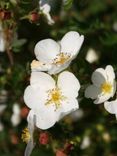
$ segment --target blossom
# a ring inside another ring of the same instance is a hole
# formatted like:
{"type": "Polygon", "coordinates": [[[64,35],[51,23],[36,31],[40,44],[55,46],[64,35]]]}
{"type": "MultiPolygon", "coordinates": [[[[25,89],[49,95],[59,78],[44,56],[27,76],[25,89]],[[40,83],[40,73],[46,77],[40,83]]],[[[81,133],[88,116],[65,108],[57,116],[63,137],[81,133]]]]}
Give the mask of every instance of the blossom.
{"type": "Polygon", "coordinates": [[[47,39],[39,41],[36,45],[34,50],[36,57],[38,61],[33,61],[31,65],[32,71],[36,70],[39,71],[48,71],[49,74],[54,74],[58,73],[63,70],[67,68],[70,64],[72,60],[76,57],[79,51],[84,40],[84,36],[82,34],[80,37],[79,33],[78,33],[74,31],[71,31],[66,34],[65,35],[60,42],[61,43],[58,43],[51,39],[47,39]]]}
{"type": "Polygon", "coordinates": [[[49,75],[43,72],[32,72],[30,82],[30,84],[26,89],[24,93],[24,100],[26,104],[29,108],[31,108],[30,114],[33,116],[34,114],[36,117],[36,126],[41,129],[47,129],[51,127],[58,121],[63,117],[68,114],[77,109],[78,109],[78,102],[76,98],[77,98],[80,87],[79,81],[77,79],[71,72],[66,71],[59,74],[57,82],[49,75]]]}
{"type": "Polygon", "coordinates": [[[113,68],[111,65],[107,65],[105,69],[101,68],[96,69],[93,73],[91,79],[93,83],[93,84],[86,88],[85,93],[85,97],[93,99],[95,99],[94,103],[97,104],[98,104],[102,103],[106,101],[112,97],[114,96],[116,90],[115,75],[113,68]]]}
{"type": "Polygon", "coordinates": [[[89,147],[91,143],[90,137],[88,136],[84,136],[83,140],[80,147],[82,148],[80,149],[85,149],[89,147]]]}
{"type": "Polygon", "coordinates": [[[98,61],[99,57],[99,56],[95,50],[93,49],[89,49],[88,51],[85,59],[90,63],[94,63],[94,62],[98,61]]]}
{"type": "Polygon", "coordinates": [[[117,98],[116,100],[110,101],[106,101],[104,104],[105,109],[110,113],[112,114],[116,114],[115,115],[117,119],[117,98]]]}
{"type": "Polygon", "coordinates": [[[48,1],[46,0],[47,1],[43,0],[40,0],[39,2],[40,10],[46,17],[49,25],[50,25],[54,24],[54,20],[52,19],[50,14],[51,8],[51,7],[48,1]]]}
{"type": "Polygon", "coordinates": [[[21,122],[20,109],[19,104],[15,103],[13,106],[13,113],[11,117],[11,121],[13,126],[15,126],[19,125],[20,121],[21,122]]]}

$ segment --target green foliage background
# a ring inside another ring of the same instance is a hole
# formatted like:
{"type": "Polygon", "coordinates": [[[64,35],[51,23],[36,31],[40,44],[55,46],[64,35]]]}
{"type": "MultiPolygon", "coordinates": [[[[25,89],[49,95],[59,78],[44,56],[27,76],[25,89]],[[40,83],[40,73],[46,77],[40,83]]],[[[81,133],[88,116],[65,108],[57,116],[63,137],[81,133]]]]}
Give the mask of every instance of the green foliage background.
{"type": "Polygon", "coordinates": [[[38,1],[22,0],[18,1],[12,0],[0,0],[0,7],[9,9],[13,14],[12,19],[1,21],[6,28],[13,26],[13,30],[16,31],[19,38],[12,43],[12,53],[14,61],[13,65],[10,64],[9,58],[6,52],[0,54],[0,65],[2,69],[0,72],[0,92],[4,89],[8,91],[8,96],[6,104],[7,108],[1,116],[1,119],[5,126],[4,131],[0,132],[0,156],[22,156],[24,152],[26,144],[20,139],[22,130],[27,124],[26,119],[23,119],[19,126],[13,127],[10,120],[12,113],[12,108],[14,103],[17,102],[24,108],[23,95],[25,87],[29,84],[30,70],[30,64],[33,59],[35,59],[34,52],[34,46],[40,39],[51,38],[58,40],[67,32],[71,30],[77,31],[85,36],[85,40],[78,56],[71,65],[70,69],[79,79],[82,85],[80,92],[80,107],[84,112],[84,116],[76,122],[70,122],[68,117],[64,119],[48,130],[52,137],[50,145],[44,146],[40,145],[38,141],[38,137],[36,137],[37,143],[32,155],[33,156],[54,156],[55,154],[54,150],[57,149],[63,148],[66,141],[73,141],[73,150],[70,151],[69,156],[117,156],[117,123],[114,115],[111,115],[104,110],[103,105],[94,105],[92,100],[84,98],[84,89],[86,85],[90,83],[90,77],[92,72],[99,67],[104,67],[110,63],[114,68],[117,73],[117,30],[114,30],[113,26],[117,21],[117,0],[66,0],[63,5],[62,0],[57,0],[53,1],[52,11],[51,13],[56,23],[52,26],[48,25],[44,17],[39,18],[38,22],[34,23],[27,19],[24,19],[31,11],[36,10],[38,11],[38,1]],[[90,48],[94,48],[100,57],[99,61],[93,64],[89,64],[85,59],[87,52],[90,48]],[[85,136],[89,136],[91,141],[90,146],[85,149],[81,149],[82,140],[85,136]],[[19,139],[18,143],[15,146],[11,141],[11,133],[14,133],[19,139]]]}

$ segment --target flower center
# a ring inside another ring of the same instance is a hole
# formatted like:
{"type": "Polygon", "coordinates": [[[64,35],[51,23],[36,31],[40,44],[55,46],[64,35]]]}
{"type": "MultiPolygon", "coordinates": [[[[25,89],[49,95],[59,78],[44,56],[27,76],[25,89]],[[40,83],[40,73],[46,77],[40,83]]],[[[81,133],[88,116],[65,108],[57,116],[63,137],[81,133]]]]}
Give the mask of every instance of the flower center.
{"type": "Polygon", "coordinates": [[[59,55],[58,53],[56,60],[55,58],[53,63],[59,65],[63,64],[69,60],[70,56],[70,54],[60,53],[59,55]]]}
{"type": "Polygon", "coordinates": [[[46,104],[47,105],[51,104],[55,104],[56,109],[58,109],[60,107],[62,100],[63,102],[66,98],[67,97],[63,96],[61,90],[57,87],[53,89],[48,91],[48,98],[46,104]]]}
{"type": "Polygon", "coordinates": [[[108,82],[104,82],[101,86],[102,93],[103,92],[106,94],[111,92],[112,90],[112,85],[108,82]]]}
{"type": "Polygon", "coordinates": [[[28,143],[30,139],[31,138],[30,133],[28,129],[29,128],[25,128],[22,132],[21,138],[23,141],[24,142],[28,143]]]}

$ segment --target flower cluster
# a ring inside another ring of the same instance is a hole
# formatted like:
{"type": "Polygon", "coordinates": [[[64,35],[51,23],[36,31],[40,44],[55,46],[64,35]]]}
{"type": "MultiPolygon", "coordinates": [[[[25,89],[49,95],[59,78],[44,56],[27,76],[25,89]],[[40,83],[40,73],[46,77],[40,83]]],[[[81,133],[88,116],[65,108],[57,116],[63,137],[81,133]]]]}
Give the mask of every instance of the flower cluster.
{"type": "MultiPolygon", "coordinates": [[[[36,45],[34,50],[37,60],[33,60],[31,64],[31,70],[30,85],[25,89],[24,96],[24,100],[27,106],[31,109],[29,113],[27,118],[28,122],[29,123],[34,121],[33,125],[40,129],[45,130],[52,127],[53,125],[65,116],[70,113],[78,109],[79,107],[78,100],[77,102],[78,93],[80,86],[79,80],[76,78],[74,74],[70,72],[65,70],[70,64],[72,60],[76,57],[80,49],[84,39],[83,35],[80,36],[77,32],[71,31],[66,34],[65,35],[60,42],[55,42],[55,41],[51,39],[47,39],[39,41],[36,45]]],[[[27,146],[26,151],[30,145],[32,150],[34,145],[30,138],[34,137],[33,136],[33,133],[31,133],[28,141],[27,140],[25,141],[29,143],[27,146]]],[[[32,127],[29,127],[29,133],[32,132],[31,128],[33,127],[34,130],[34,126],[30,126],[32,127]]],[[[25,138],[24,136],[23,134],[23,138],[25,138]]],[[[28,124],[31,125],[33,124],[28,124]]]]}
{"type": "Polygon", "coordinates": [[[105,69],[101,68],[96,69],[93,73],[91,79],[93,84],[87,87],[85,91],[85,97],[93,99],[95,104],[105,103],[104,104],[104,106],[107,111],[112,114],[115,114],[117,117],[117,99],[113,101],[108,101],[109,99],[114,97],[116,90],[115,74],[112,66],[111,65],[107,65],[105,69]]]}

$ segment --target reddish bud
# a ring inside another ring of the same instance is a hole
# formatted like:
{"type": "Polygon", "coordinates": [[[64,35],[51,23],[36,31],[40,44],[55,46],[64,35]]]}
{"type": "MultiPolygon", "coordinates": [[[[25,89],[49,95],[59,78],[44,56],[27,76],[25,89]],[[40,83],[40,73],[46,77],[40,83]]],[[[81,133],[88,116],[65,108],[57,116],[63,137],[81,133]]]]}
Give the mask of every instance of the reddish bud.
{"type": "Polygon", "coordinates": [[[29,109],[27,107],[23,107],[21,110],[21,113],[20,114],[22,118],[26,118],[29,112],[29,109]]]}
{"type": "Polygon", "coordinates": [[[39,16],[38,12],[32,12],[31,14],[30,12],[29,19],[30,21],[35,23],[36,22],[39,20],[39,16]]]}
{"type": "Polygon", "coordinates": [[[15,145],[19,143],[19,140],[16,134],[12,134],[11,137],[11,143],[15,145]]]}
{"type": "Polygon", "coordinates": [[[5,20],[7,20],[11,18],[11,11],[1,9],[0,12],[0,19],[5,20]]]}
{"type": "Polygon", "coordinates": [[[69,143],[66,143],[64,147],[64,152],[65,150],[68,154],[73,148],[73,144],[69,143]]]}
{"type": "Polygon", "coordinates": [[[56,156],[67,156],[67,154],[63,152],[65,151],[61,150],[57,150],[56,152],[56,156]]]}
{"type": "Polygon", "coordinates": [[[46,132],[42,132],[41,134],[40,132],[39,139],[40,144],[44,145],[48,144],[49,140],[49,134],[46,132]]]}

